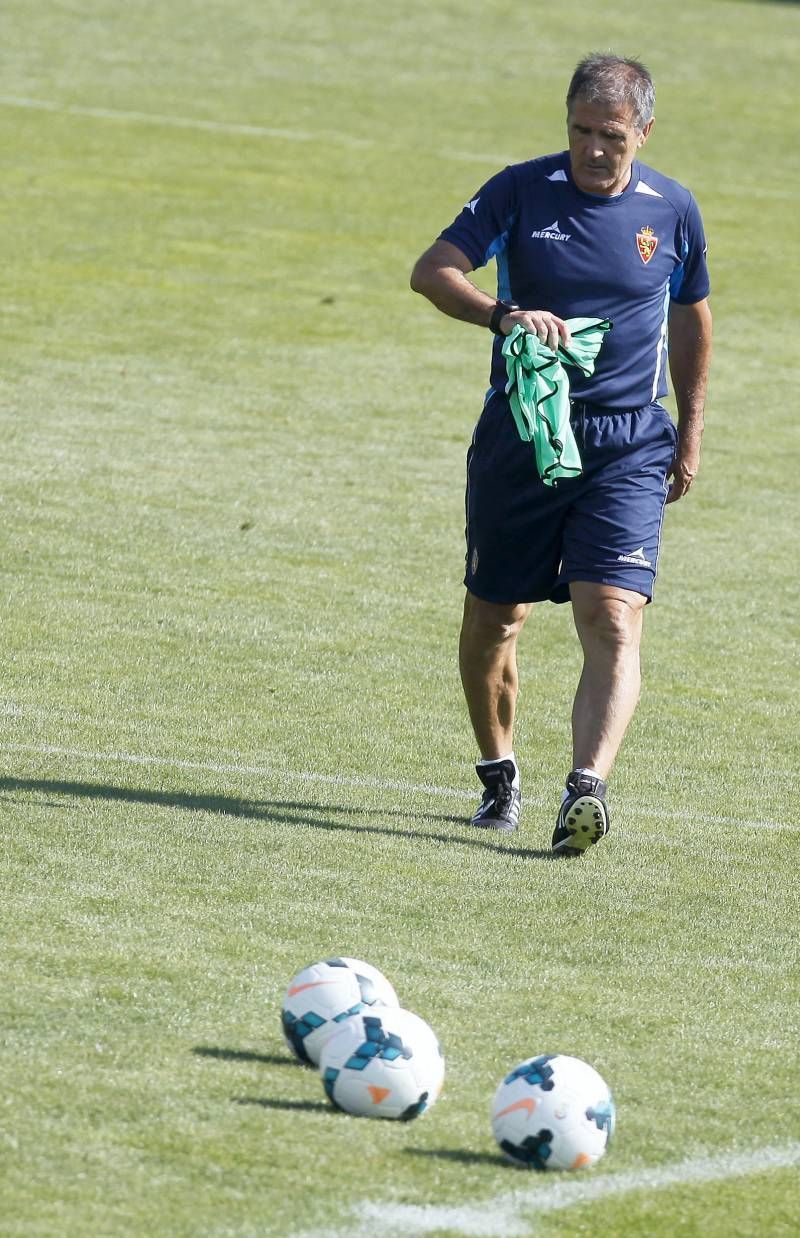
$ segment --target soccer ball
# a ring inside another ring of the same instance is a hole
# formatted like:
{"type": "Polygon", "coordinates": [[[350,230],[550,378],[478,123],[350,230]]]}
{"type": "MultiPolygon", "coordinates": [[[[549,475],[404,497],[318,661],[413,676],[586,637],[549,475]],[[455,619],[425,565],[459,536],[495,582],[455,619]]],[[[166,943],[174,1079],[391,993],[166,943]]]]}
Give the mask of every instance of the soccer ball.
{"type": "Polygon", "coordinates": [[[289,984],[282,1005],[281,1018],[284,1037],[289,1048],[302,1063],[317,1065],[324,1042],[344,1021],[367,1007],[378,1006],[399,1007],[398,997],[392,985],[378,969],[363,961],[348,957],[340,957],[312,964],[297,974],[289,984]]]}
{"type": "Polygon", "coordinates": [[[592,1166],[603,1154],[613,1132],[615,1119],[614,1103],[607,1085],[595,1069],[580,1059],[559,1054],[538,1056],[522,1062],[499,1085],[491,1106],[492,1129],[501,1150],[517,1164],[541,1170],[568,1170],[592,1166]]]}
{"type": "Polygon", "coordinates": [[[335,1107],[351,1115],[408,1121],[418,1117],[437,1100],[444,1078],[444,1058],[436,1036],[430,1026],[416,1014],[403,1009],[373,1008],[347,1020],[339,1030],[327,1040],[320,1058],[320,1072],[325,1092],[335,1107]]]}

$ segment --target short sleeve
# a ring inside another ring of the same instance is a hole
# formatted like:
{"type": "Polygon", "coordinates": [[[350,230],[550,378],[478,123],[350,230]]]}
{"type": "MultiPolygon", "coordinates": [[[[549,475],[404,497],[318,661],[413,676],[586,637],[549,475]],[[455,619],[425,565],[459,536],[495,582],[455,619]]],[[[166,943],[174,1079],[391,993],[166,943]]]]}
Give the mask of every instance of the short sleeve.
{"type": "Polygon", "coordinates": [[[506,168],[486,182],[465,205],[452,224],[441,233],[439,238],[447,241],[459,248],[471,262],[473,269],[483,267],[505,249],[510,231],[517,214],[515,177],[511,168],[506,168]]]}
{"type": "Polygon", "coordinates": [[[706,260],[707,245],[701,216],[694,198],[690,197],[689,204],[681,225],[681,262],[676,268],[670,280],[670,298],[679,304],[693,304],[707,297],[710,289],[710,283],[706,260]]]}

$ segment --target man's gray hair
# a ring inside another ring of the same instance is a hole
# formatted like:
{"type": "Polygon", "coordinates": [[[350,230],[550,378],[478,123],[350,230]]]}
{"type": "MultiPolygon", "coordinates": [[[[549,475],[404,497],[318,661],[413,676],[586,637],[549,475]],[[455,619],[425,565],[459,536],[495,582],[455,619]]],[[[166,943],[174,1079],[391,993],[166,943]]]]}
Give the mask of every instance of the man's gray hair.
{"type": "Polygon", "coordinates": [[[568,112],[577,99],[587,103],[631,107],[633,111],[633,123],[636,130],[641,132],[648,121],[653,117],[655,101],[655,89],[649,70],[638,60],[625,58],[610,54],[592,53],[578,63],[571,79],[567,95],[568,112]]]}

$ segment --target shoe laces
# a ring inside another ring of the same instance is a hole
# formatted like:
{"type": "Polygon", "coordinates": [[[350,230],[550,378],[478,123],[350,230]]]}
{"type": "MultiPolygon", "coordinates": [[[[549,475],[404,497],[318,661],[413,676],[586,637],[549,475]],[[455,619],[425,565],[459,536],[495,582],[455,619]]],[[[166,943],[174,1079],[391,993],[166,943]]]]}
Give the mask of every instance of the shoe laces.
{"type": "Polygon", "coordinates": [[[513,785],[504,779],[501,779],[498,783],[494,792],[494,797],[495,807],[501,811],[506,809],[511,804],[513,797],[513,785]]]}

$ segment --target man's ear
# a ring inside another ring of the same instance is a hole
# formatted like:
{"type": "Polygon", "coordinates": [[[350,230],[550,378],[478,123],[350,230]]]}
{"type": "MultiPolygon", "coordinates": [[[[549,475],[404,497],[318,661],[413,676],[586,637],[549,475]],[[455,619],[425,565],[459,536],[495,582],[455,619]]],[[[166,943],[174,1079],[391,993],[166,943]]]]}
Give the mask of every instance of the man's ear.
{"type": "Polygon", "coordinates": [[[641,148],[646,142],[655,123],[655,119],[653,116],[645,125],[638,138],[638,147],[641,148]]]}

